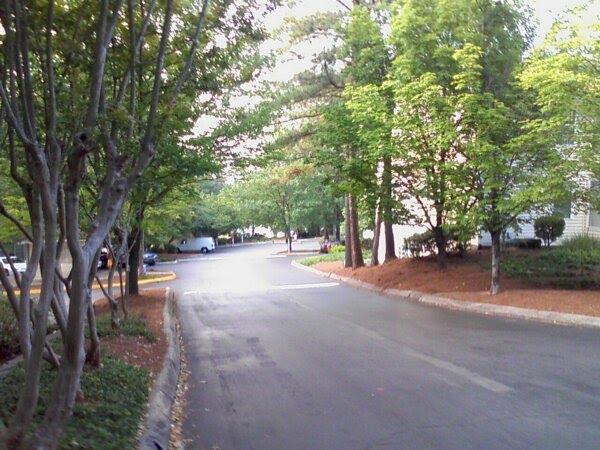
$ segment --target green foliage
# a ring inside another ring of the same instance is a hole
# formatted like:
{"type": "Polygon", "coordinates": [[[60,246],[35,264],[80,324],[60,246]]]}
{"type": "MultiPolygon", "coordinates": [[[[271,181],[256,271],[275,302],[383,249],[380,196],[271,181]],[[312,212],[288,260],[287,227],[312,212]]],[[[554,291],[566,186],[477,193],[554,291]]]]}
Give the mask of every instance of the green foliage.
{"type": "Polygon", "coordinates": [[[104,315],[97,317],[97,330],[99,338],[110,336],[117,336],[121,335],[126,336],[144,336],[149,342],[153,342],[156,340],[156,336],[152,332],[148,330],[146,321],[140,317],[132,316],[125,320],[121,320],[121,327],[117,330],[113,330],[111,326],[111,319],[109,315],[104,315]]]}
{"type": "Polygon", "coordinates": [[[506,240],[504,244],[506,247],[516,247],[522,249],[531,249],[535,250],[537,249],[541,249],[542,243],[541,239],[529,238],[519,238],[515,239],[506,240]]]}
{"type": "MultiPolygon", "coordinates": [[[[336,251],[338,252],[323,254],[312,256],[298,260],[299,263],[308,266],[312,266],[319,263],[324,262],[328,262],[343,261],[345,257],[344,251],[336,251]]],[[[364,251],[363,253],[365,258],[370,258],[371,256],[370,251],[364,251]]],[[[335,246],[338,247],[345,248],[342,246],[335,246]]]]}
{"type": "MultiPolygon", "coordinates": [[[[145,412],[151,380],[149,371],[126,364],[109,357],[105,357],[101,368],[84,372],[81,381],[81,389],[85,396],[85,401],[76,403],[72,419],[66,428],[64,436],[59,446],[60,449],[89,449],[93,448],[116,449],[133,448],[141,421],[145,412]]],[[[23,368],[19,366],[0,379],[0,416],[5,423],[9,423],[12,413],[15,409],[25,376],[23,368]]],[[[36,411],[35,422],[39,424],[49,400],[51,389],[57,373],[46,365],[41,375],[40,390],[40,402],[36,411]]]]}
{"type": "Polygon", "coordinates": [[[426,253],[433,253],[435,248],[435,239],[433,233],[428,230],[422,233],[416,233],[409,237],[404,239],[403,249],[407,253],[412,257],[420,257],[426,253]]]}
{"type": "Polygon", "coordinates": [[[535,235],[544,241],[545,245],[548,246],[558,238],[562,236],[565,228],[565,219],[559,216],[551,215],[549,216],[543,216],[535,219],[534,224],[535,235]]]}
{"type": "Polygon", "coordinates": [[[16,318],[7,298],[0,296],[0,360],[10,358],[18,351],[19,345],[19,330],[16,318]]]}
{"type": "Polygon", "coordinates": [[[333,245],[328,251],[329,254],[345,253],[345,246],[343,245],[333,245]]]}
{"type": "Polygon", "coordinates": [[[595,252],[600,250],[600,239],[594,237],[586,234],[581,234],[569,238],[564,240],[561,245],[562,247],[578,251],[583,251],[590,250],[595,252]]]}
{"type": "Polygon", "coordinates": [[[514,255],[504,260],[502,264],[503,273],[507,276],[525,278],[540,286],[547,286],[559,288],[600,288],[600,241],[592,238],[578,238],[563,246],[552,247],[529,255],[514,255]],[[592,241],[593,245],[589,245],[592,241]]]}
{"type": "Polygon", "coordinates": [[[592,2],[585,2],[582,7],[573,10],[556,20],[542,47],[536,50],[527,62],[519,80],[523,88],[534,94],[535,102],[540,111],[540,115],[529,122],[530,132],[547,145],[561,147],[565,157],[574,163],[581,162],[580,170],[591,171],[596,177],[600,177],[600,155],[597,150],[600,143],[598,124],[600,120],[600,79],[597,74],[600,62],[600,17],[592,2]]]}

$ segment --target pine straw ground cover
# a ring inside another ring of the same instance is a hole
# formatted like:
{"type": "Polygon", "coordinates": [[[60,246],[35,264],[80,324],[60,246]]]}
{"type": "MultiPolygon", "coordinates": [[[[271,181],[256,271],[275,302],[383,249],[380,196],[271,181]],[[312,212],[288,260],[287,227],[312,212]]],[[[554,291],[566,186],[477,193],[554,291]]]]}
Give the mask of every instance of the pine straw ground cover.
{"type": "MultiPolygon", "coordinates": [[[[167,345],[163,329],[163,310],[165,299],[165,289],[148,289],[130,299],[130,320],[123,323],[120,335],[110,330],[109,310],[107,302],[103,300],[94,304],[98,319],[98,327],[101,338],[102,363],[100,368],[86,368],[82,377],[81,390],[83,397],[77,401],[72,419],[68,425],[60,449],[127,449],[134,448],[145,412],[152,381],[161,369],[167,345]]],[[[0,415],[5,423],[9,423],[12,412],[15,408],[24,377],[24,371],[20,365],[0,379],[0,415]]],[[[42,376],[40,397],[41,401],[36,414],[37,422],[41,419],[56,373],[47,365],[42,376]]]]}

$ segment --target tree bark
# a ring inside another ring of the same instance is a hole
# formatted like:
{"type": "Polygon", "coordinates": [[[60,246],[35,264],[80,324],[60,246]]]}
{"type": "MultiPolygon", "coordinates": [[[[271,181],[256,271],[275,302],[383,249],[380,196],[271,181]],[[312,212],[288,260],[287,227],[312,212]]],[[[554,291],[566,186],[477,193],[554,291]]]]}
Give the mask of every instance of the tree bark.
{"type": "Polygon", "coordinates": [[[393,222],[392,199],[392,162],[390,156],[384,156],[383,161],[383,169],[382,180],[383,196],[381,200],[382,206],[382,213],[384,226],[385,240],[385,255],[384,262],[388,262],[396,259],[395,241],[393,233],[393,222]]]}
{"type": "Polygon", "coordinates": [[[90,334],[90,343],[85,358],[85,362],[93,367],[100,367],[100,340],[97,333],[96,320],[95,314],[90,297],[88,300],[89,305],[87,314],[89,334],[90,334]]]}
{"type": "Polygon", "coordinates": [[[434,231],[434,234],[437,252],[437,261],[439,269],[445,269],[446,265],[446,235],[441,227],[437,227],[434,231]]]}
{"type": "Polygon", "coordinates": [[[379,265],[379,244],[381,232],[382,219],[381,212],[381,198],[379,198],[377,204],[375,211],[374,231],[374,235],[372,245],[372,260],[371,265],[375,266],[379,265]]]}
{"type": "Polygon", "coordinates": [[[351,217],[350,204],[349,200],[350,198],[350,194],[346,194],[345,197],[345,251],[344,268],[352,267],[352,248],[351,229],[352,231],[351,222],[351,217]]]}
{"type": "Polygon", "coordinates": [[[138,271],[140,263],[140,251],[141,243],[140,236],[141,230],[137,229],[130,234],[134,239],[130,246],[128,272],[127,288],[130,295],[135,295],[139,294],[139,280],[138,271]]]}
{"type": "Polygon", "coordinates": [[[492,245],[492,264],[491,283],[490,294],[495,295],[499,293],[500,289],[500,274],[501,244],[501,231],[491,231],[492,245]]]}
{"type": "Polygon", "coordinates": [[[349,200],[351,235],[351,239],[352,243],[351,247],[352,259],[352,269],[354,270],[360,267],[364,267],[364,260],[363,258],[360,240],[360,234],[358,220],[358,213],[355,205],[355,201],[352,195],[350,195],[349,200]]]}

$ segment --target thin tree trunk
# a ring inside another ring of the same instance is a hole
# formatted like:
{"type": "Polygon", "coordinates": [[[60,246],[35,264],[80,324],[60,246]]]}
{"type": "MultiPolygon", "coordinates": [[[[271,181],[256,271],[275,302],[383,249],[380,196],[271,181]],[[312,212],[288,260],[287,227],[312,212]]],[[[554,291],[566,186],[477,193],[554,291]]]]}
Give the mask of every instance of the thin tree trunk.
{"type": "Polygon", "coordinates": [[[140,261],[139,259],[141,242],[140,241],[140,229],[133,231],[132,235],[135,239],[130,247],[129,260],[128,275],[127,286],[129,295],[137,295],[139,292],[139,285],[138,283],[139,279],[138,272],[140,261]]]}
{"type": "Polygon", "coordinates": [[[393,226],[390,220],[384,222],[385,242],[386,246],[385,251],[385,257],[384,262],[388,262],[396,259],[395,246],[395,240],[393,232],[393,226]]]}
{"type": "Polygon", "coordinates": [[[443,228],[439,227],[434,230],[435,241],[437,250],[437,261],[439,269],[445,269],[446,265],[446,238],[443,228]]]}
{"type": "Polygon", "coordinates": [[[360,235],[358,223],[358,213],[356,208],[354,199],[352,195],[349,196],[349,201],[351,233],[352,247],[351,245],[352,253],[352,266],[353,270],[364,266],[364,260],[363,258],[360,240],[360,235]]]}
{"type": "Polygon", "coordinates": [[[351,223],[351,217],[350,204],[349,200],[350,198],[350,194],[346,194],[345,197],[345,254],[344,267],[352,267],[352,243],[351,234],[352,230],[351,223]]]}
{"type": "Polygon", "coordinates": [[[87,313],[88,325],[89,332],[90,336],[90,343],[86,355],[85,362],[93,367],[100,367],[100,340],[97,333],[96,319],[95,314],[91,300],[91,296],[87,301],[89,305],[87,313]]]}
{"type": "Polygon", "coordinates": [[[490,295],[495,295],[499,293],[500,287],[500,270],[501,248],[500,249],[501,241],[501,231],[491,231],[492,245],[492,265],[491,282],[490,295]]]}
{"type": "Polygon", "coordinates": [[[390,156],[384,156],[383,161],[382,187],[383,189],[383,198],[381,199],[385,238],[385,255],[384,262],[388,262],[392,260],[396,259],[395,239],[393,233],[393,222],[392,199],[392,162],[390,156]]]}
{"type": "Polygon", "coordinates": [[[375,216],[374,235],[372,245],[372,265],[375,266],[379,265],[379,249],[381,230],[382,221],[381,210],[381,198],[379,198],[377,204],[375,211],[375,216]]]}

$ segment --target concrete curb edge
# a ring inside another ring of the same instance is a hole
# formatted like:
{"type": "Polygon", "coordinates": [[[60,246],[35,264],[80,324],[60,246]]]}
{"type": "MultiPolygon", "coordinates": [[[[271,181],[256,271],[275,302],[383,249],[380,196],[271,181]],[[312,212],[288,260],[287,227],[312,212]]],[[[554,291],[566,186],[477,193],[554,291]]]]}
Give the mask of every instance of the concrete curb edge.
{"type": "Polygon", "coordinates": [[[448,309],[475,313],[485,315],[491,315],[561,325],[579,326],[584,327],[600,328],[600,317],[596,317],[576,314],[536,310],[525,308],[457,300],[447,298],[415,291],[400,290],[392,288],[384,289],[372,284],[330,272],[321,271],[312,267],[302,265],[296,261],[292,261],[292,266],[318,275],[340,281],[356,288],[366,290],[390,297],[413,301],[432,306],[442,307],[448,309]]]}
{"type": "Polygon", "coordinates": [[[154,383],[150,397],[147,416],[145,422],[145,431],[140,440],[138,448],[144,450],[168,449],[171,431],[171,411],[175,400],[180,370],[180,353],[178,332],[175,319],[176,311],[176,303],[173,291],[167,287],[165,307],[163,311],[164,321],[164,330],[168,343],[168,347],[162,369],[154,383]]]}

